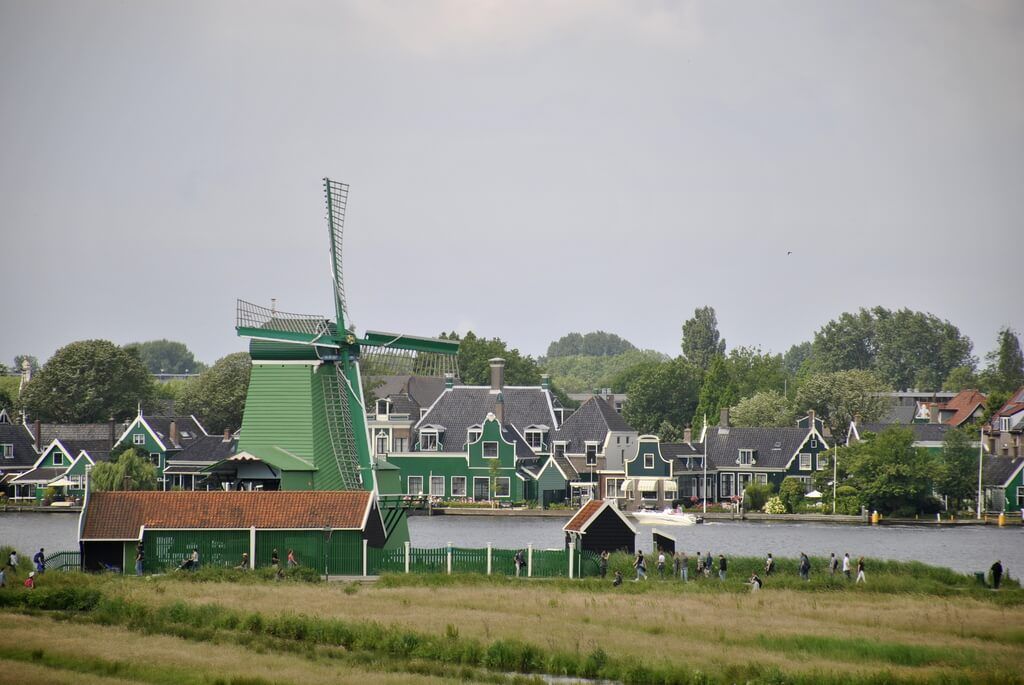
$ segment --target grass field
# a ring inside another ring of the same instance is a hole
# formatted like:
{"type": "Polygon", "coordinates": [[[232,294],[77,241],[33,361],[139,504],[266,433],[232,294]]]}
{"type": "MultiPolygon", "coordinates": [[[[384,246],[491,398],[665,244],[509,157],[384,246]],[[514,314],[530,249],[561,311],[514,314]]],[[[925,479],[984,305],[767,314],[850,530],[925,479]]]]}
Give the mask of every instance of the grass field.
{"type": "MultiPolygon", "coordinates": [[[[739,577],[690,583],[654,580],[612,588],[608,581],[535,581],[475,576],[389,576],[374,584],[271,582],[230,574],[188,577],[130,578],[48,574],[32,594],[18,587],[0,591],[5,630],[0,631],[0,660],[4,673],[18,682],[276,683],[281,682],[530,682],[540,674],[598,677],[626,683],[837,682],[1024,683],[1024,591],[1014,582],[996,594],[956,574],[919,565],[890,568],[876,563],[868,586],[853,586],[821,576],[806,584],[788,574],[773,578],[762,592],[752,594],[739,577]]],[[[758,560],[735,560],[736,577],[745,563],[758,560]]]]}

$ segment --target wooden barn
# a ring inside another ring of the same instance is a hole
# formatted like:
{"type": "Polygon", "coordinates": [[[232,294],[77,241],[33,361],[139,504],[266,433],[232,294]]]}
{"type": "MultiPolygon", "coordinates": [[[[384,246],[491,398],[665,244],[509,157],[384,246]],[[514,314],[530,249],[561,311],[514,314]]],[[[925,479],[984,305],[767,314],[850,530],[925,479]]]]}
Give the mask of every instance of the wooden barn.
{"type": "Polygon", "coordinates": [[[627,551],[634,554],[637,530],[631,521],[618,509],[614,500],[592,500],[579,509],[569,522],[563,527],[569,542],[575,542],[578,549],[599,553],[603,551],[627,551]]]}
{"type": "Polygon", "coordinates": [[[367,547],[380,548],[385,545],[385,529],[373,493],[366,491],[181,491],[89,493],[78,524],[83,570],[118,570],[134,572],[136,546],[143,542],[145,573],[171,572],[197,549],[200,566],[235,567],[241,564],[245,553],[250,568],[269,567],[275,548],[283,564],[290,548],[299,564],[329,575],[362,575],[367,547]]]}

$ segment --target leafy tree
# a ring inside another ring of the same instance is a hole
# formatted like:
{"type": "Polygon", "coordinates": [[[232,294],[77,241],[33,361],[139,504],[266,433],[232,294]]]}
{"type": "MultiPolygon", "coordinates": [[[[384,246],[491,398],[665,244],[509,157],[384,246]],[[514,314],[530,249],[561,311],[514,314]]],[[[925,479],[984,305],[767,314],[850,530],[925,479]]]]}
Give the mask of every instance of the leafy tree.
{"type": "Polygon", "coordinates": [[[771,483],[761,484],[751,483],[744,488],[743,497],[743,506],[746,511],[754,512],[762,510],[770,497],[774,494],[774,487],[771,483]]]}
{"type": "Polygon", "coordinates": [[[959,392],[965,389],[977,388],[979,385],[979,380],[973,369],[968,366],[960,366],[953,369],[942,384],[942,390],[946,391],[959,392]]]}
{"type": "Polygon", "coordinates": [[[15,398],[11,396],[11,394],[8,388],[0,385],[0,410],[6,410],[10,418],[14,420],[13,416],[15,412],[15,398]]]}
{"type": "Polygon", "coordinates": [[[504,378],[507,385],[539,385],[541,372],[535,360],[527,355],[523,355],[515,348],[509,349],[506,343],[498,338],[488,339],[476,336],[471,330],[461,340],[456,333],[442,334],[442,338],[460,341],[458,356],[458,364],[462,383],[470,385],[488,385],[490,381],[490,359],[499,357],[505,360],[504,378]]]}
{"type": "Polygon", "coordinates": [[[783,356],[783,365],[788,374],[795,375],[800,371],[802,366],[811,358],[813,346],[810,340],[792,345],[783,356]]]}
{"type": "Polygon", "coordinates": [[[938,388],[954,368],[961,366],[974,366],[971,342],[956,326],[931,314],[904,309],[892,311],[882,307],[876,307],[870,310],[861,308],[857,313],[844,313],[836,320],[831,321],[816,333],[812,348],[812,366],[815,371],[872,370],[893,387],[904,388],[915,386],[938,388]]]}
{"type": "Polygon", "coordinates": [[[1011,393],[997,390],[989,393],[986,399],[984,415],[983,414],[982,423],[989,423],[993,415],[1009,401],[1011,393]]]}
{"type": "Polygon", "coordinates": [[[678,443],[683,441],[683,432],[678,428],[670,423],[669,421],[665,420],[658,426],[657,435],[662,443],[678,443]]]}
{"type": "Polygon", "coordinates": [[[4,376],[9,375],[10,371],[8,367],[0,361],[0,376],[4,376]]]}
{"type": "Polygon", "coordinates": [[[86,340],[72,343],[58,350],[23,390],[21,401],[27,413],[33,418],[48,421],[79,423],[106,421],[111,416],[121,419],[134,415],[139,402],[147,402],[153,395],[153,384],[148,372],[137,354],[104,340],[86,340]]]}
{"type": "Polygon", "coordinates": [[[207,429],[213,433],[219,433],[226,428],[237,429],[241,424],[251,369],[251,358],[247,352],[237,352],[224,357],[183,387],[179,402],[182,412],[196,415],[207,429]]]}
{"type": "Polygon", "coordinates": [[[845,449],[842,456],[849,474],[849,482],[843,482],[856,490],[868,508],[887,514],[909,515],[918,512],[927,513],[935,511],[937,503],[932,495],[933,489],[932,475],[934,466],[933,461],[925,449],[913,447],[914,436],[911,429],[893,426],[876,435],[868,433],[862,437],[862,441],[845,449]]]}
{"type": "Polygon", "coordinates": [[[14,364],[12,368],[13,371],[20,374],[22,371],[22,361],[29,360],[30,370],[34,376],[40,369],[40,365],[37,356],[21,354],[14,357],[14,364]]]}
{"type": "Polygon", "coordinates": [[[624,392],[626,385],[622,383],[621,376],[632,368],[644,363],[665,361],[667,357],[661,353],[650,350],[633,350],[611,356],[576,355],[555,357],[548,357],[540,362],[540,366],[551,375],[552,379],[559,387],[571,392],[588,392],[600,388],[610,388],[615,392],[624,392]]]}
{"type": "Polygon", "coordinates": [[[112,457],[112,461],[99,463],[92,469],[89,482],[91,490],[95,492],[127,490],[136,491],[157,489],[157,467],[148,461],[148,455],[136,448],[130,447],[119,452],[116,459],[112,457]]]}
{"type": "Polygon", "coordinates": [[[641,433],[656,433],[660,425],[666,421],[675,426],[685,425],[690,419],[696,407],[699,388],[699,371],[681,357],[670,361],[654,365],[646,365],[628,387],[629,401],[623,406],[623,416],[629,424],[641,433]]]}
{"type": "Polygon", "coordinates": [[[795,404],[800,413],[812,408],[835,435],[844,435],[849,424],[857,416],[865,423],[879,420],[889,407],[890,400],[880,394],[890,389],[870,371],[851,370],[831,373],[818,373],[808,376],[802,383],[796,395],[795,404]]]}
{"type": "Polygon", "coordinates": [[[682,327],[682,339],[681,344],[683,356],[686,360],[702,371],[707,370],[716,356],[724,355],[726,345],[725,340],[721,338],[718,329],[716,313],[713,307],[707,306],[695,309],[694,316],[686,321],[682,327]]]}
{"type": "Polygon", "coordinates": [[[611,376],[606,386],[611,388],[613,392],[628,392],[628,388],[638,379],[650,373],[659,368],[664,364],[671,360],[663,356],[658,359],[652,357],[633,365],[628,366],[611,376]]]}
{"type": "Polygon", "coordinates": [[[746,397],[760,391],[771,390],[781,391],[785,387],[786,373],[782,356],[763,353],[757,348],[742,346],[731,350],[725,359],[732,387],[738,397],[746,397]]]}
{"type": "Polygon", "coordinates": [[[6,408],[12,421],[14,420],[14,414],[19,411],[21,406],[19,397],[20,377],[16,376],[0,376],[0,408],[6,408]]]}
{"type": "Polygon", "coordinates": [[[992,390],[1011,393],[1024,384],[1024,357],[1022,353],[1019,339],[1015,331],[1008,327],[999,330],[997,348],[986,355],[987,367],[985,374],[988,387],[992,390]]]}
{"type": "Polygon", "coordinates": [[[549,345],[546,356],[550,358],[579,355],[596,356],[613,356],[636,349],[630,342],[617,335],[601,331],[596,331],[582,335],[578,333],[571,333],[549,345]]]}
{"type": "Polygon", "coordinates": [[[205,369],[205,365],[197,361],[192,353],[184,343],[163,339],[137,343],[130,343],[124,347],[136,350],[139,356],[147,367],[150,373],[156,374],[161,373],[173,374],[198,373],[205,369]]]}
{"type": "Polygon", "coordinates": [[[784,505],[787,513],[795,513],[804,499],[805,495],[803,482],[794,477],[786,477],[781,484],[779,491],[779,497],[784,505]]]}
{"type": "Polygon", "coordinates": [[[971,447],[971,433],[960,428],[947,431],[944,442],[942,454],[936,470],[935,490],[949,499],[952,509],[958,511],[964,509],[964,502],[976,496],[977,474],[977,454],[975,449],[971,447]]]}
{"type": "Polygon", "coordinates": [[[791,402],[776,391],[770,390],[757,393],[740,401],[730,412],[730,418],[733,424],[738,427],[783,427],[793,425],[796,417],[791,402]]]}
{"type": "Polygon", "coordinates": [[[713,359],[704,377],[699,394],[698,403],[691,425],[703,427],[705,418],[711,426],[717,423],[721,408],[727,408],[736,403],[737,395],[724,357],[720,355],[713,359]]]}

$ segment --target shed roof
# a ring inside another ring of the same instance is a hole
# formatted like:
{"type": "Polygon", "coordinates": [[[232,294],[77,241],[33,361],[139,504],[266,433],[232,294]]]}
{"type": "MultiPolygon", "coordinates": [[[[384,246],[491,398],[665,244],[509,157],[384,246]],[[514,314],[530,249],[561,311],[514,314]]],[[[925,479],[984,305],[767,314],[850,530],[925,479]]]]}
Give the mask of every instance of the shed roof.
{"type": "Polygon", "coordinates": [[[595,500],[590,501],[583,505],[563,528],[564,531],[585,534],[591,523],[597,519],[600,514],[609,508],[635,533],[637,529],[631,521],[615,506],[613,500],[595,500]]]}
{"type": "Polygon", "coordinates": [[[1024,464],[1024,457],[1012,458],[1001,456],[985,456],[982,463],[983,483],[989,486],[1003,487],[1012,479],[1024,464]]]}
{"type": "Polygon", "coordinates": [[[136,540],[142,526],[157,529],[287,529],[363,529],[373,501],[370,492],[364,491],[227,491],[223,492],[171,491],[167,492],[112,492],[90,493],[84,511],[83,540],[136,540]]]}

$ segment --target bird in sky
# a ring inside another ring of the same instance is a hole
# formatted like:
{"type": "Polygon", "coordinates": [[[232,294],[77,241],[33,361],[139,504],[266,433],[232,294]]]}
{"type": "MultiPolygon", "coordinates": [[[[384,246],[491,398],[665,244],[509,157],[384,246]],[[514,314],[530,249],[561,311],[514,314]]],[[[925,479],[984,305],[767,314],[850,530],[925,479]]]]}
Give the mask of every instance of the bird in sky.
{"type": "Polygon", "coordinates": [[[792,254],[792,251],[787,251],[787,256],[792,254]]]}

